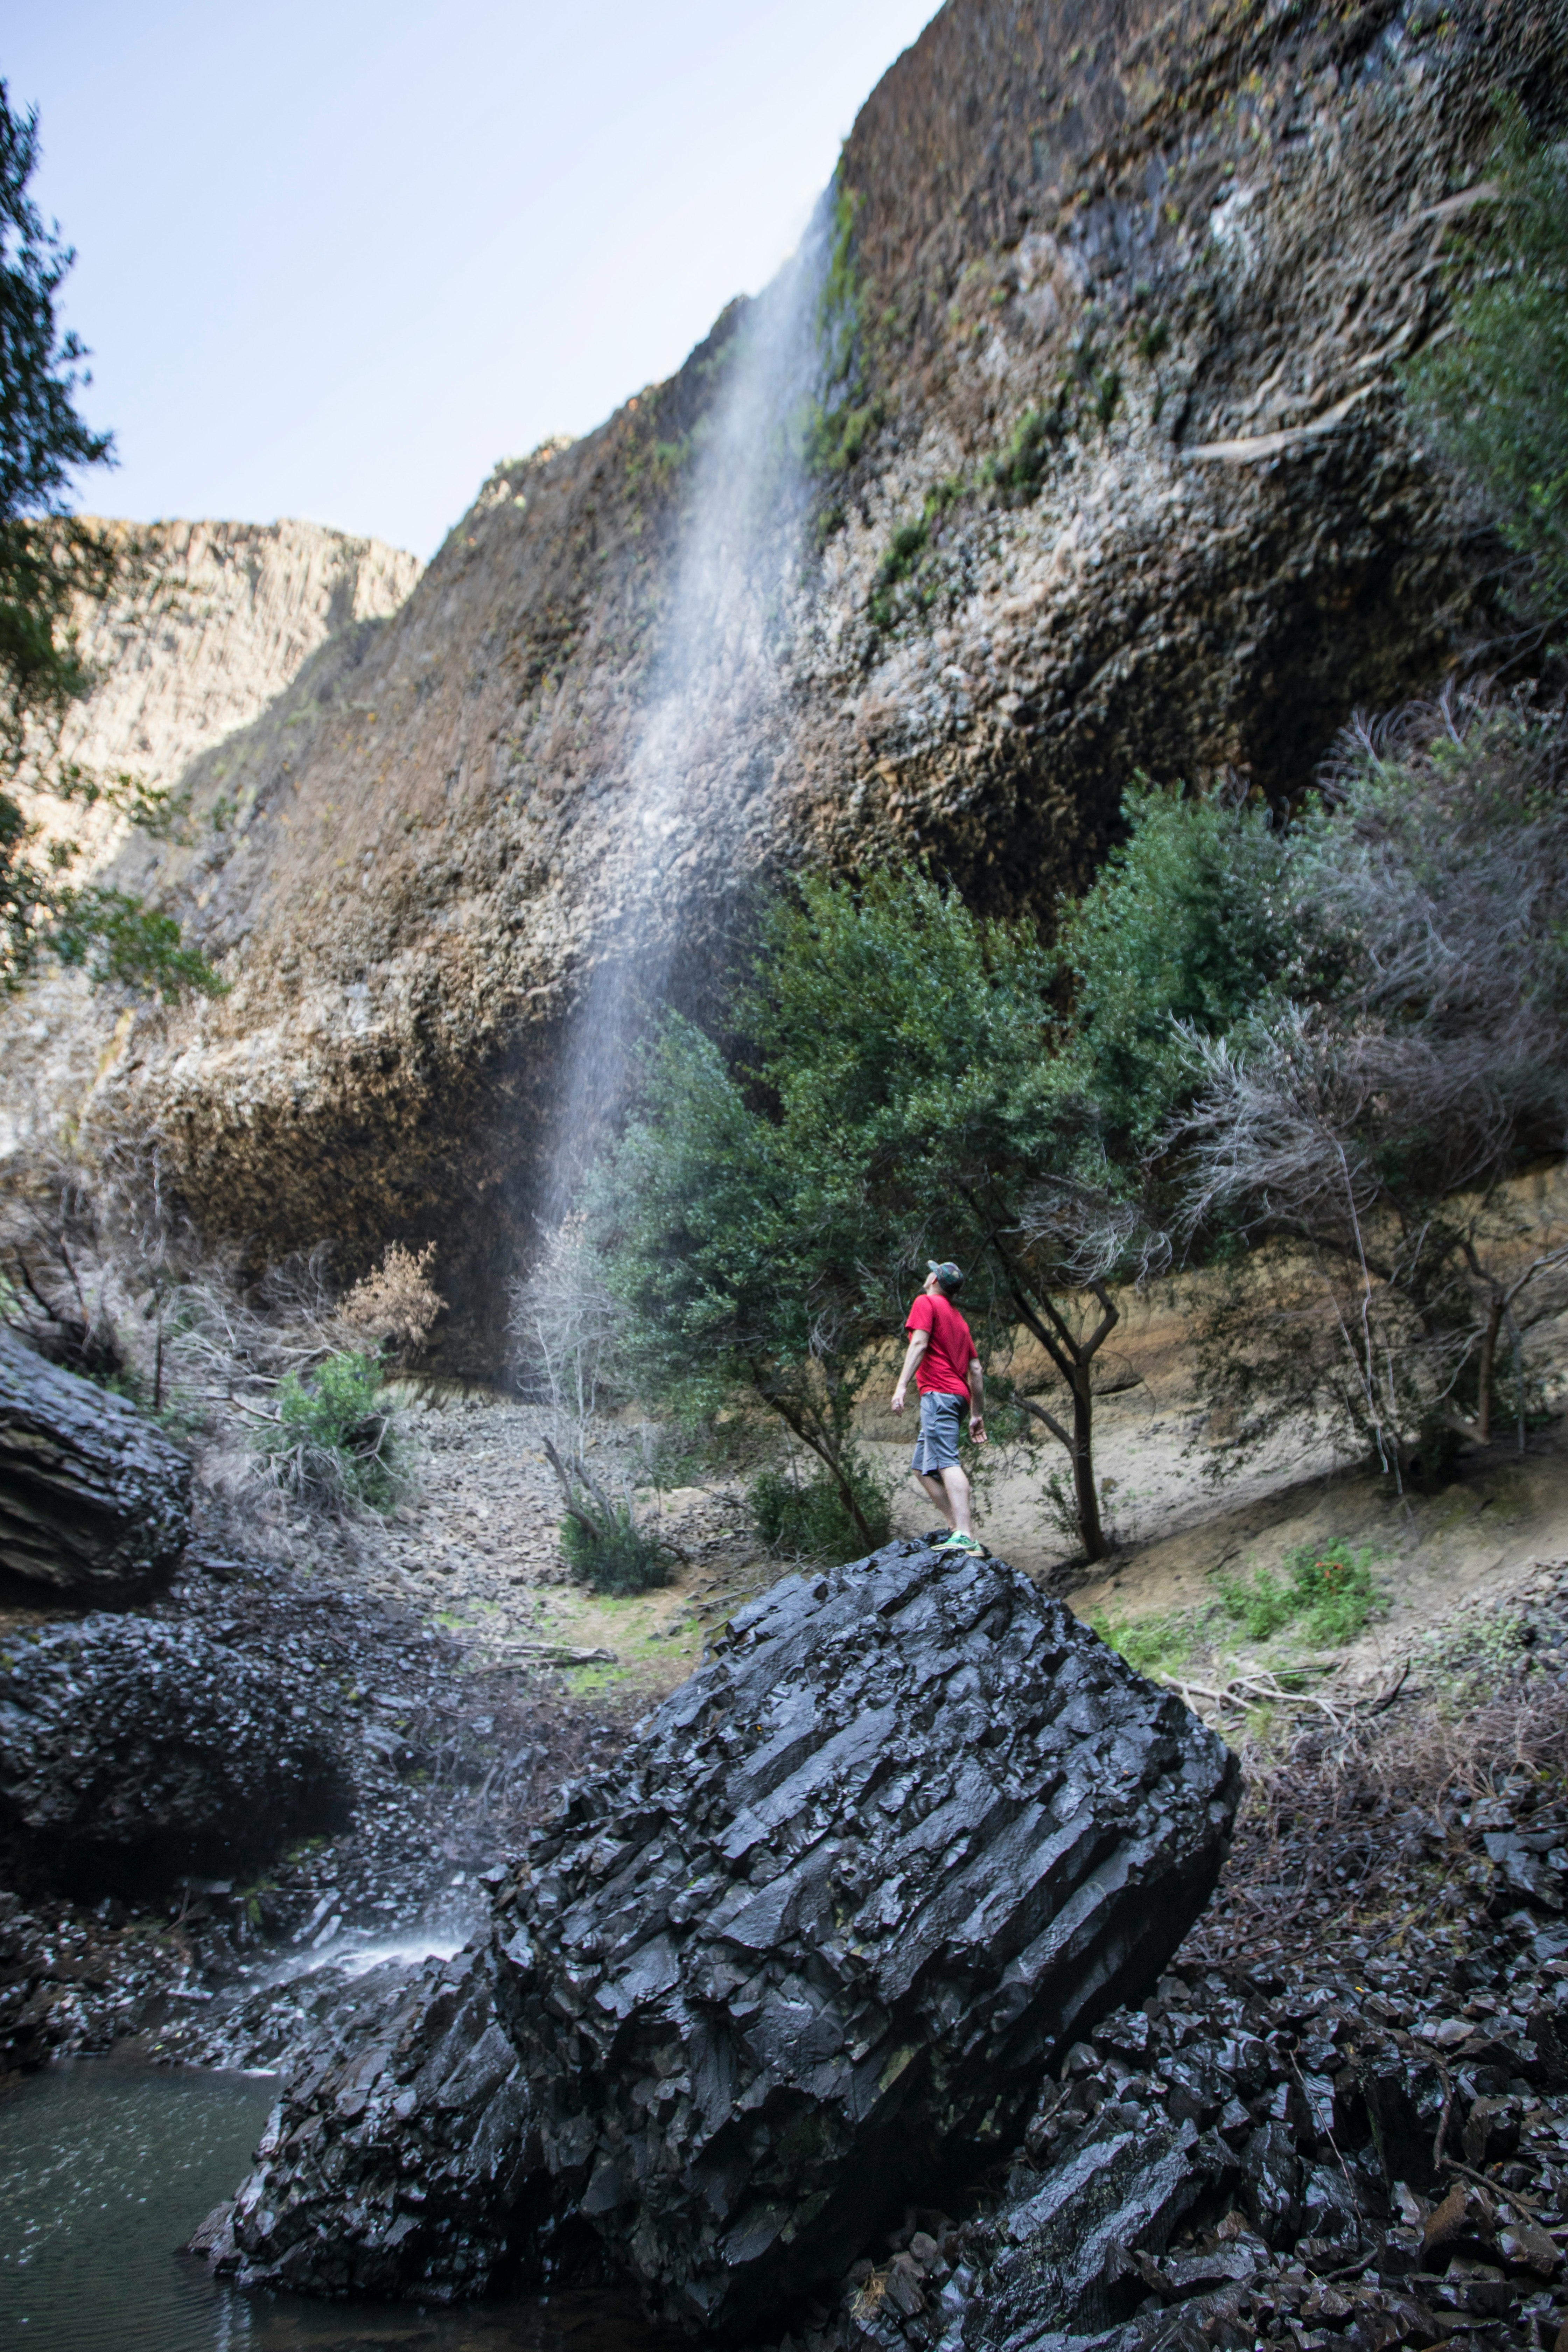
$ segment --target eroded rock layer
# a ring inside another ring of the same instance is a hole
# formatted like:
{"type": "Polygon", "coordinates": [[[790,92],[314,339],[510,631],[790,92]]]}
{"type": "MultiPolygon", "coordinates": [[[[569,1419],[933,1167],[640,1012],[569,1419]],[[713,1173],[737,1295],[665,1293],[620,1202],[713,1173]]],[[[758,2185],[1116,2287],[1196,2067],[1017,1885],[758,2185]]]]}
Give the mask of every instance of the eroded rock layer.
{"type": "Polygon", "coordinates": [[[270,1853],[328,1791],[334,1764],[304,1686],[208,1635],[196,1625],[102,1613],[8,1634],[0,1649],[0,1825],[32,1875],[93,1891],[165,1884],[179,1871],[228,1869],[270,1853]]]}

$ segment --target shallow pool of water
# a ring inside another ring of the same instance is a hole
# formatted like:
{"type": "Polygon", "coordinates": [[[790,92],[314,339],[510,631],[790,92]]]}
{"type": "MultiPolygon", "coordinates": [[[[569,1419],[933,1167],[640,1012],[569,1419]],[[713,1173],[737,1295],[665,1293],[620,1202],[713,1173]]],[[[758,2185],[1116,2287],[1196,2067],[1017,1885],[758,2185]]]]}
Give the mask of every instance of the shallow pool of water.
{"type": "Polygon", "coordinates": [[[247,2168],[277,2089],[270,2079],[153,2067],[124,2055],[51,2067],[0,2096],[0,2340],[48,2352],[359,2352],[359,2347],[418,2352],[654,2352],[668,2341],[648,2327],[632,2298],[587,2291],[487,2304],[453,2311],[401,2305],[317,2303],[304,2298],[240,2294],[215,2280],[205,2265],[177,2252],[210,2208],[230,2193],[247,2168]]]}

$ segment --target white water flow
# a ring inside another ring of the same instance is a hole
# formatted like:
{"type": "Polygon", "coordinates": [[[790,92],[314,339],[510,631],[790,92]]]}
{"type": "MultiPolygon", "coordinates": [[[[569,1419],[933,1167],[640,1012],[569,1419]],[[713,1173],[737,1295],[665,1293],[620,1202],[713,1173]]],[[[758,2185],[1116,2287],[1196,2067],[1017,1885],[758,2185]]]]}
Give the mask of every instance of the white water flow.
{"type": "Polygon", "coordinates": [[[829,215],[824,204],[796,254],[762,296],[746,306],[716,363],[721,374],[716,397],[693,432],[685,513],[653,667],[626,781],[614,809],[615,836],[606,863],[611,907],[590,950],[591,963],[570,1019],[548,1201],[552,1219],[568,1213],[594,1152],[620,1122],[635,1076],[635,1045],[665,1000],[675,964],[689,969],[694,916],[706,940],[722,932],[723,915],[764,828],[773,774],[766,715],[784,687],[781,646],[797,571],[805,499],[801,435],[818,373],[816,329],[829,215]]]}

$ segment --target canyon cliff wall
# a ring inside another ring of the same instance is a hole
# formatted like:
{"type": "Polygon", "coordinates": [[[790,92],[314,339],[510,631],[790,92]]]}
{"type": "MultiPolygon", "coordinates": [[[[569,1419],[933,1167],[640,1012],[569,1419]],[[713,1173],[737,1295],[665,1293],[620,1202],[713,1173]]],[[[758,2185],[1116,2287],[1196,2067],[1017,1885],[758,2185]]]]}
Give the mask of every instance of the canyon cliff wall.
{"type": "MultiPolygon", "coordinates": [[[[1102,855],[1133,773],[1297,792],[1344,719],[1431,687],[1488,617],[1494,544],[1411,433],[1395,365],[1443,323],[1436,250],[1445,223],[1477,198],[1498,89],[1514,89],[1543,129],[1563,116],[1568,0],[1368,1],[1194,0],[952,0],[868,100],[840,163],[823,303],[824,402],[810,425],[811,519],[773,627],[769,691],[710,708],[681,750],[685,786],[652,881],[682,946],[677,985],[700,988],[745,882],[805,860],[931,859],[993,908],[1050,908],[1102,855]]],[[[682,370],[582,440],[498,469],[408,598],[324,684],[313,667],[187,773],[199,809],[222,802],[229,821],[183,858],[128,845],[115,868],[131,887],[153,881],[219,958],[232,992],[217,1003],[121,1019],[84,1111],[90,1126],[134,1113],[163,1131],[197,1213],[265,1254],[332,1236],[350,1268],[393,1236],[439,1242],[447,1363],[480,1371],[498,1362],[503,1280],[526,1236],[548,1140],[563,1021],[649,873],[634,843],[629,777],[702,430],[747,320],[737,304],[682,370]]]]}
{"type": "MultiPolygon", "coordinates": [[[[121,881],[128,871],[151,898],[173,898],[200,929],[208,870],[222,862],[234,796],[225,746],[300,680],[307,710],[327,707],[381,626],[405,599],[423,569],[416,558],[379,542],[295,520],[267,525],[181,520],[135,527],[108,524],[133,553],[135,584],[104,606],[84,605],[78,621],[80,651],[99,681],[91,696],[70,710],[58,746],[59,759],[103,777],[131,773],[148,788],[191,797],[187,831],[201,845],[135,838],[111,804],[65,804],[28,791],[31,765],[22,772],[22,796],[45,837],[71,837],[82,851],[72,878],[121,881]]],[[[100,1070],[132,1026],[128,1010],[70,973],[45,979],[0,1010],[0,1171],[70,1134],[100,1070]]]]}

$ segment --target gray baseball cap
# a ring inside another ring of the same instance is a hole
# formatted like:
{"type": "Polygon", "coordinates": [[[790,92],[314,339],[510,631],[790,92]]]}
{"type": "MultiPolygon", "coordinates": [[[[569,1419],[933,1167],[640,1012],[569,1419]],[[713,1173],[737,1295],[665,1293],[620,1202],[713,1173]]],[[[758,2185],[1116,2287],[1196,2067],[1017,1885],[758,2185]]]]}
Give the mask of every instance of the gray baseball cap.
{"type": "Polygon", "coordinates": [[[963,1279],[962,1269],[952,1261],[928,1261],[928,1273],[936,1276],[945,1287],[957,1287],[963,1279]]]}

